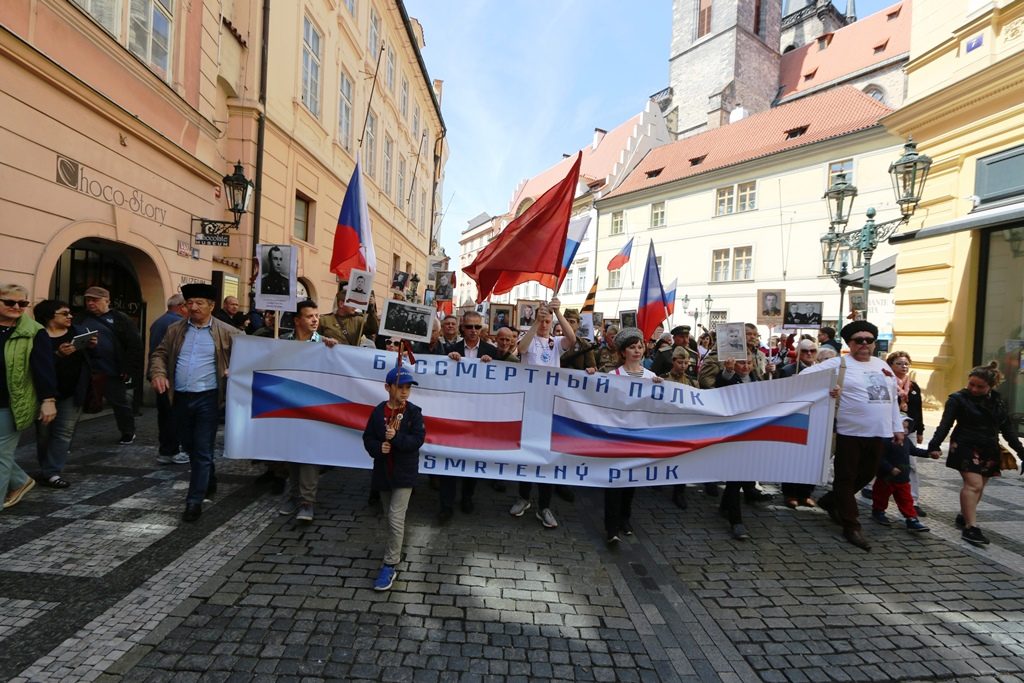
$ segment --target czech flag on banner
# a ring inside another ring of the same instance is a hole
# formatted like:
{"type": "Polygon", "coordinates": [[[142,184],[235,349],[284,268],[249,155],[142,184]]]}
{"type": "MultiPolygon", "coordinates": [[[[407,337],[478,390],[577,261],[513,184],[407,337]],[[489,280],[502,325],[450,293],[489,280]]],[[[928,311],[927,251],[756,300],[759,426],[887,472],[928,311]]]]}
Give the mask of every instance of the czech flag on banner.
{"type": "Polygon", "coordinates": [[[619,269],[626,265],[629,261],[633,242],[632,236],[630,239],[618,254],[614,256],[608,264],[607,269],[611,271],[619,269]]]}
{"type": "Polygon", "coordinates": [[[648,259],[644,274],[637,314],[637,324],[646,339],[650,339],[658,325],[666,319],[665,293],[663,289],[657,264],[653,240],[651,240],[648,259]]]}
{"type": "Polygon", "coordinates": [[[358,158],[342,204],[335,234],[330,269],[342,280],[348,280],[352,268],[374,272],[376,268],[376,260],[366,198],[362,185],[360,162],[358,158]]]}
{"type": "Polygon", "coordinates": [[[676,296],[677,282],[677,278],[672,281],[672,283],[665,288],[665,304],[667,316],[669,318],[673,315],[676,296]]]}

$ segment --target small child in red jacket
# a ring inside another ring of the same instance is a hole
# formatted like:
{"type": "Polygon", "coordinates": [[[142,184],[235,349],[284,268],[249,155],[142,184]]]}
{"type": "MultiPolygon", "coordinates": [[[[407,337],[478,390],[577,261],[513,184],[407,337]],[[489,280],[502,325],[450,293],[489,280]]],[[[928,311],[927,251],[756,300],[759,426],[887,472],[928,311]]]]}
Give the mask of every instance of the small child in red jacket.
{"type": "Polygon", "coordinates": [[[425,428],[421,409],[408,401],[412,386],[418,384],[407,368],[395,368],[387,373],[385,384],[389,398],[375,407],[370,416],[363,435],[364,446],[374,461],[372,473],[372,488],[380,492],[388,526],[388,532],[383,564],[373,586],[376,591],[385,591],[391,588],[397,575],[396,566],[401,558],[405,527],[405,518],[413,488],[418,477],[419,461],[419,449],[425,441],[425,428]]]}

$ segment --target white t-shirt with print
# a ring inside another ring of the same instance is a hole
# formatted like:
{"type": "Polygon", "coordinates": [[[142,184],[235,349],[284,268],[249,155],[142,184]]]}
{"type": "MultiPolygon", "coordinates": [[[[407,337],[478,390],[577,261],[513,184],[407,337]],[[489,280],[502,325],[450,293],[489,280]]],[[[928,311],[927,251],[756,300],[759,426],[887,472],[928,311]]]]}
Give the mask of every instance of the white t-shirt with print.
{"type": "MultiPolygon", "coordinates": [[[[849,354],[846,359],[846,370],[841,390],[837,415],[837,432],[844,435],[862,437],[892,437],[894,433],[905,431],[900,416],[895,376],[888,364],[880,358],[873,357],[863,362],[854,360],[849,354]]],[[[802,374],[825,371],[838,372],[842,358],[836,357],[804,369],[802,374]]]]}
{"type": "Polygon", "coordinates": [[[560,368],[560,359],[563,352],[564,336],[553,336],[545,338],[535,336],[526,352],[521,356],[521,362],[525,364],[546,366],[560,368]]]}

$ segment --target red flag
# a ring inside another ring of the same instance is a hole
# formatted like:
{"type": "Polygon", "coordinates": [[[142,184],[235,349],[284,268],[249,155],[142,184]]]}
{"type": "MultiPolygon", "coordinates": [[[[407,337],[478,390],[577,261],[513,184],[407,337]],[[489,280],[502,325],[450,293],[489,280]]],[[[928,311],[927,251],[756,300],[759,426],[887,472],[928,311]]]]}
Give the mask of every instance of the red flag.
{"type": "Polygon", "coordinates": [[[564,179],[543,194],[481,251],[473,263],[462,270],[477,283],[478,291],[477,303],[482,302],[492,294],[500,294],[511,291],[515,285],[530,281],[539,281],[544,275],[559,276],[566,244],[569,221],[583,153],[579,153],[575,162],[564,179]]]}

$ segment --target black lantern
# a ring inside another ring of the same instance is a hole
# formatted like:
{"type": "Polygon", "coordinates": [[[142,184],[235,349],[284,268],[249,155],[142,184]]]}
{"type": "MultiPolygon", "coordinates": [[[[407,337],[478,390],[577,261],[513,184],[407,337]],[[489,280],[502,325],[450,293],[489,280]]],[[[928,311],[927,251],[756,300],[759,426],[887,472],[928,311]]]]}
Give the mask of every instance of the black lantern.
{"type": "Polygon", "coordinates": [[[922,197],[925,184],[932,162],[931,158],[917,152],[917,146],[911,137],[904,146],[904,153],[899,159],[890,165],[889,170],[897,202],[904,217],[908,217],[914,213],[922,197]]]}
{"type": "Polygon", "coordinates": [[[236,224],[240,221],[241,215],[247,211],[252,196],[254,183],[246,178],[243,172],[243,168],[240,161],[235,164],[234,171],[231,175],[224,176],[222,181],[225,189],[225,197],[229,209],[234,215],[236,224]]]}
{"type": "Polygon", "coordinates": [[[823,270],[827,274],[831,274],[835,271],[834,267],[835,261],[839,251],[839,245],[838,236],[833,227],[830,226],[829,231],[820,238],[823,270]]]}
{"type": "Polygon", "coordinates": [[[410,297],[413,301],[416,299],[418,286],[420,282],[420,279],[417,273],[413,273],[410,279],[411,286],[410,291],[410,297]]]}
{"type": "Polygon", "coordinates": [[[846,173],[837,173],[831,185],[823,196],[827,201],[827,205],[830,216],[830,225],[834,227],[845,227],[851,214],[853,202],[858,193],[857,187],[848,182],[846,173]]]}

